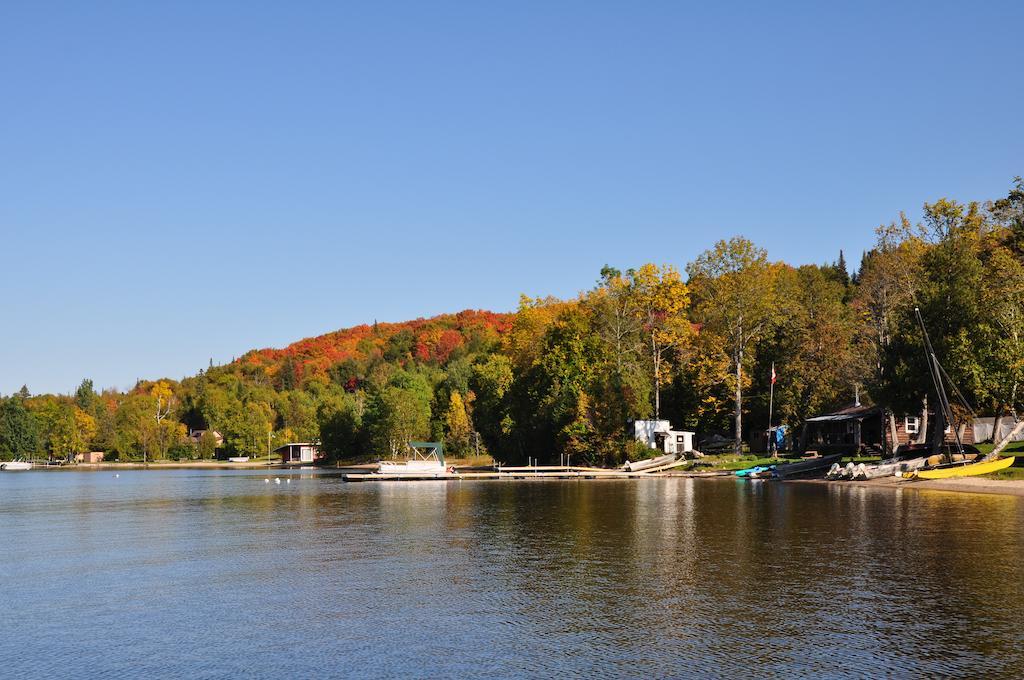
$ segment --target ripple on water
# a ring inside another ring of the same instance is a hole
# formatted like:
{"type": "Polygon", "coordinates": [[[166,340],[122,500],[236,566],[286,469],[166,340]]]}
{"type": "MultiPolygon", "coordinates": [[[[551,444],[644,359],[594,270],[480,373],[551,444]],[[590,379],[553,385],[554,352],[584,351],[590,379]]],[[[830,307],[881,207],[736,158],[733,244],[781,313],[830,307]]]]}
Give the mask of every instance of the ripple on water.
{"type": "Polygon", "coordinates": [[[0,565],[5,581],[0,657],[10,677],[306,677],[323,675],[504,677],[528,675],[580,677],[978,675],[1024,675],[1024,504],[1013,498],[674,479],[600,482],[344,484],[334,475],[294,475],[292,484],[266,485],[258,472],[138,471],[113,479],[101,474],[40,472],[0,477],[0,521],[6,529],[0,565]]]}

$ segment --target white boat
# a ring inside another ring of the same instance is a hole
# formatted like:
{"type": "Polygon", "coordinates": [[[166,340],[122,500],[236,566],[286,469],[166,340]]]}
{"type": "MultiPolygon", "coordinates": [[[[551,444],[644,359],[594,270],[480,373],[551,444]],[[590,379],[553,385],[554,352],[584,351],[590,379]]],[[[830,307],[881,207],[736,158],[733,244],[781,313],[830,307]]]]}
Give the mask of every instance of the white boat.
{"type": "Polygon", "coordinates": [[[238,457],[229,457],[227,461],[234,463],[244,463],[249,462],[250,458],[247,456],[242,456],[238,457]]]}
{"type": "Polygon", "coordinates": [[[445,476],[449,474],[445,467],[442,443],[437,442],[409,442],[409,457],[404,461],[382,461],[378,463],[378,468],[374,473],[385,475],[418,477],[445,476]]]}
{"type": "Polygon", "coordinates": [[[860,464],[855,467],[853,474],[852,479],[871,479],[883,477],[898,476],[905,472],[910,472],[919,469],[927,464],[928,457],[923,457],[907,460],[883,460],[876,464],[870,465],[860,464]]]}
{"type": "Polygon", "coordinates": [[[32,469],[33,465],[31,462],[17,460],[15,461],[11,461],[0,463],[0,470],[9,471],[23,471],[32,469]]]}
{"type": "Polygon", "coordinates": [[[850,462],[845,466],[835,463],[826,475],[826,479],[833,480],[863,480],[894,476],[898,476],[905,472],[914,471],[926,465],[928,458],[924,457],[910,459],[902,459],[892,458],[880,461],[874,464],[854,463],[850,462]]]}
{"type": "Polygon", "coordinates": [[[622,468],[629,472],[635,472],[654,468],[669,464],[675,461],[678,456],[674,453],[634,462],[627,461],[622,468]]]}

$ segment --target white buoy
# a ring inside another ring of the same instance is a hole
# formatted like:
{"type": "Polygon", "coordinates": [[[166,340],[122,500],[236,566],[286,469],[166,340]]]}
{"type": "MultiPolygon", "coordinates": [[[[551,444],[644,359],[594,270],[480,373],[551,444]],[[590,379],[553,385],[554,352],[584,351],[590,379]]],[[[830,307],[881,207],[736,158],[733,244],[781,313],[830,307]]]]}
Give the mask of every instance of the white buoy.
{"type": "Polygon", "coordinates": [[[291,482],[290,478],[288,479],[286,479],[286,483],[290,484],[290,480],[291,482]]]}
{"type": "Polygon", "coordinates": [[[114,477],[117,478],[119,478],[119,473],[115,473],[114,477]]]}
{"type": "Polygon", "coordinates": [[[281,482],[280,478],[275,478],[274,482],[276,483],[274,484],[280,484],[281,482]]]}
{"type": "Polygon", "coordinates": [[[270,479],[269,478],[265,478],[265,483],[269,483],[270,481],[270,479]]]}

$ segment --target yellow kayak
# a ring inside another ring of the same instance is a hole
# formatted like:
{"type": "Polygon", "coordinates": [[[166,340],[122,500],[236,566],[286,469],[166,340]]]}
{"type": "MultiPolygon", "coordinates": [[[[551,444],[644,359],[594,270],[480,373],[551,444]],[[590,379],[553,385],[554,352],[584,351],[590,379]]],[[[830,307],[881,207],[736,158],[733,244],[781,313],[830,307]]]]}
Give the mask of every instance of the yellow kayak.
{"type": "Polygon", "coordinates": [[[1013,464],[1015,457],[1010,457],[984,462],[970,463],[932,469],[924,469],[903,473],[903,477],[909,479],[939,479],[987,474],[1004,469],[1013,464]]]}

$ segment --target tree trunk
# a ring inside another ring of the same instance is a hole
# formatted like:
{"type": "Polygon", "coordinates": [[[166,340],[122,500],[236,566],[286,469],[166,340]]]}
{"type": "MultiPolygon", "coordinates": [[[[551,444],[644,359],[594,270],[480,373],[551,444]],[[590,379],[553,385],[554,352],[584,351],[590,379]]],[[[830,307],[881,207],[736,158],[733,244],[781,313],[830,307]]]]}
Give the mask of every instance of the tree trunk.
{"type": "Polygon", "coordinates": [[[1024,420],[1020,420],[1007,436],[999,442],[988,456],[985,457],[986,460],[993,459],[1012,441],[1015,436],[1024,430],[1024,420]]]}
{"type": "Polygon", "coordinates": [[[927,442],[927,436],[929,419],[928,414],[928,397],[926,393],[922,401],[922,413],[919,425],[919,431],[914,443],[919,444],[923,444],[927,442]]]}
{"type": "Polygon", "coordinates": [[[736,368],[736,392],[735,435],[736,441],[734,447],[734,453],[739,456],[742,452],[742,363],[743,353],[741,348],[737,353],[736,368]]]}
{"type": "Polygon", "coordinates": [[[895,416],[892,412],[888,412],[888,423],[891,440],[891,446],[888,452],[893,454],[899,445],[898,435],[898,431],[896,423],[895,416]]]}
{"type": "Polygon", "coordinates": [[[660,352],[657,348],[656,341],[652,333],[652,356],[654,360],[654,375],[655,397],[655,420],[660,420],[660,352]]]}
{"type": "Polygon", "coordinates": [[[993,444],[998,444],[1000,440],[999,430],[1000,431],[1004,410],[1001,403],[997,408],[993,424],[992,435],[990,439],[993,444]]]}

